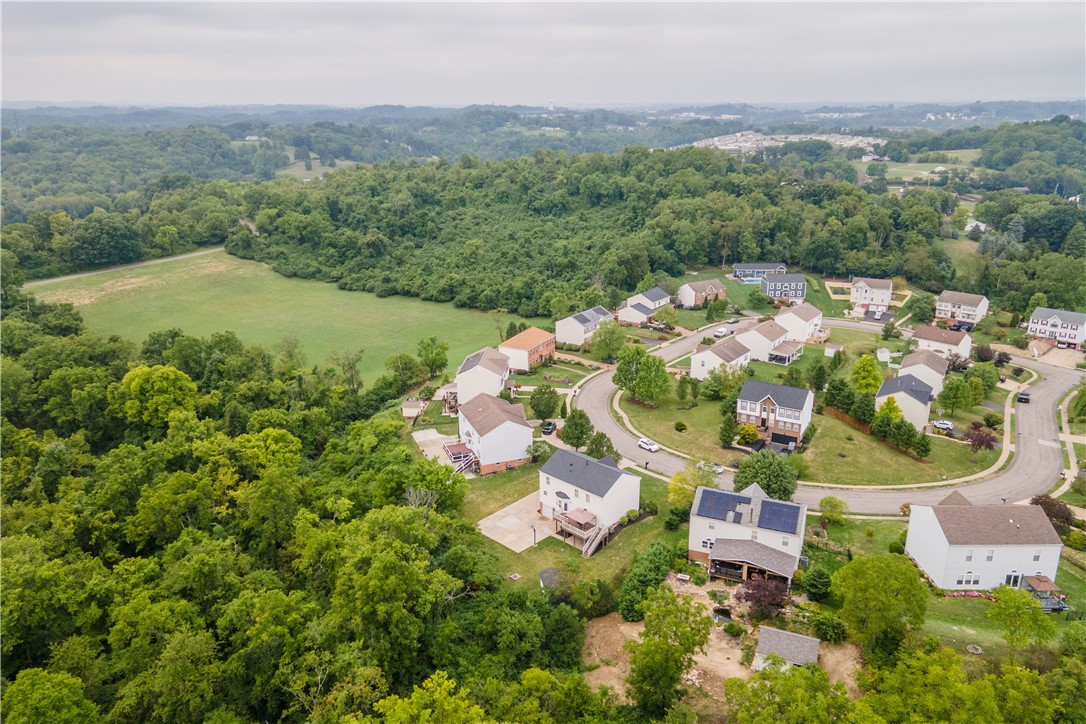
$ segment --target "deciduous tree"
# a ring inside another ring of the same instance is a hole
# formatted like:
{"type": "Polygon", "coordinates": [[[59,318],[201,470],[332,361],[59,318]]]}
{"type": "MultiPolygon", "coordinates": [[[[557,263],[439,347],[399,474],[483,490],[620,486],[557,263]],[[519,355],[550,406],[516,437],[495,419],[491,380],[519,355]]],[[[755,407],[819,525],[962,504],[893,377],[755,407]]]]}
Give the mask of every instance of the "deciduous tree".
{"type": "Polygon", "coordinates": [[[560,405],[560,395],[550,384],[544,384],[539,386],[530,394],[529,403],[534,416],[539,419],[545,420],[554,417],[560,405]]]}
{"type": "Polygon", "coordinates": [[[872,355],[864,354],[858,359],[849,375],[849,381],[852,387],[857,393],[874,395],[879,389],[883,380],[876,360],[872,355]]]}
{"type": "Polygon", "coordinates": [[[842,682],[831,684],[827,673],[819,667],[791,666],[778,657],[771,656],[768,666],[755,674],[748,680],[733,677],[725,682],[725,707],[728,713],[728,720],[737,724],[775,724],[779,722],[794,724],[818,724],[853,721],[849,716],[853,705],[842,682]]]}
{"type": "Polygon", "coordinates": [[[894,554],[863,555],[850,562],[833,574],[831,592],[843,602],[840,614],[854,637],[870,653],[892,653],[908,629],[923,623],[927,600],[927,593],[914,566],[905,556],[894,554]]]}
{"type": "Polygon", "coordinates": [[[739,491],[757,483],[769,497],[778,500],[790,501],[796,490],[797,478],[795,471],[784,462],[782,456],[768,449],[763,449],[740,462],[734,477],[734,490],[739,491]]]}
{"type": "Polygon", "coordinates": [[[591,350],[604,359],[616,358],[626,345],[626,333],[618,323],[612,320],[605,320],[598,325],[591,339],[591,350]]]}
{"type": "Polygon", "coordinates": [[[573,409],[567,416],[560,434],[561,439],[576,450],[585,445],[594,432],[592,424],[586,413],[579,409],[573,409]]]}

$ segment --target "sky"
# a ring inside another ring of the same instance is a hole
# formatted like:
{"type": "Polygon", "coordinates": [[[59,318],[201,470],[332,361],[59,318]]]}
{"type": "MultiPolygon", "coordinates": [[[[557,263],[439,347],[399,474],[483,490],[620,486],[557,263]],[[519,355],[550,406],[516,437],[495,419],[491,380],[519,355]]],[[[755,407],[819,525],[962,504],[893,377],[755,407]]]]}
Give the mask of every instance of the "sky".
{"type": "Polygon", "coordinates": [[[490,2],[486,3],[145,3],[4,2],[2,6],[2,100],[147,105],[311,104],[358,107],[382,104],[461,106],[476,103],[613,107],[660,104],[943,102],[1079,99],[1086,95],[1086,2],[1069,2],[669,3],[490,2]]]}

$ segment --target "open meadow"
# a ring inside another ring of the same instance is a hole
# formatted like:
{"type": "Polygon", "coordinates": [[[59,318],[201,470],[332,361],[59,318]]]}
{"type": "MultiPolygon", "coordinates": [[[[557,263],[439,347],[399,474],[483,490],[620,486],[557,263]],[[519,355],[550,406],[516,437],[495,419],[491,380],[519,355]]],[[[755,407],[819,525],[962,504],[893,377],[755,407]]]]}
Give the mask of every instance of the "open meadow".
{"type": "MultiPolygon", "coordinates": [[[[418,338],[433,335],[448,343],[450,369],[455,368],[466,355],[486,345],[496,346],[500,341],[494,317],[483,312],[404,297],[379,298],[372,294],[339,290],[334,285],[280,276],[262,263],[242,260],[222,252],[153,265],[118,270],[34,288],[33,293],[46,302],[72,302],[83,315],[90,331],[119,336],[140,344],[150,332],[177,326],[190,335],[201,336],[232,329],[244,342],[271,347],[287,336],[298,338],[310,364],[322,363],[332,352],[365,349],[360,369],[367,381],[381,375],[386,358],[403,351],[415,355],[418,338]]],[[[502,315],[502,327],[515,317],[502,315]]]]}

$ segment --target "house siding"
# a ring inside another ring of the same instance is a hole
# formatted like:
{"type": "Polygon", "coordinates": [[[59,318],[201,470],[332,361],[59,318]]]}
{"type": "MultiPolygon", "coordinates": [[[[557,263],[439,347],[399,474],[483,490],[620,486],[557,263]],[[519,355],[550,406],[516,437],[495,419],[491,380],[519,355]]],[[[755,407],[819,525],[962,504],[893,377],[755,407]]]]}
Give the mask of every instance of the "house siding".
{"type": "Polygon", "coordinates": [[[1086,340],[1086,327],[1077,324],[1060,322],[1058,318],[1052,317],[1044,319],[1035,317],[1030,320],[1028,327],[1028,333],[1033,336],[1044,339],[1050,339],[1067,342],[1076,346],[1081,346],[1086,340]]]}
{"type": "Polygon", "coordinates": [[[806,342],[811,337],[818,332],[822,325],[823,316],[819,315],[809,322],[806,322],[794,314],[790,314],[785,311],[775,317],[774,320],[787,330],[786,341],[806,342]]]}
{"type": "Polygon", "coordinates": [[[897,392],[876,397],[876,410],[885,402],[887,398],[893,398],[902,412],[902,417],[919,430],[923,430],[928,422],[930,411],[930,403],[923,403],[910,395],[903,392],[897,392]]]}
{"type": "Polygon", "coordinates": [[[736,339],[749,349],[751,359],[764,362],[769,362],[769,352],[787,339],[787,334],[780,335],[777,339],[770,340],[759,333],[751,331],[741,332],[736,333],[736,339]]]}
{"type": "Polygon", "coordinates": [[[987,315],[989,304],[988,298],[983,298],[977,305],[959,304],[947,302],[941,302],[937,300],[935,318],[940,319],[955,319],[975,323],[980,321],[987,315]]]}
{"type": "Polygon", "coordinates": [[[479,394],[486,394],[497,397],[503,389],[509,374],[499,375],[482,366],[477,366],[467,371],[459,374],[455,378],[457,389],[457,397],[459,404],[464,404],[479,394]]]}
{"type": "Polygon", "coordinates": [[[873,312],[885,311],[889,308],[892,298],[892,289],[873,288],[862,282],[852,284],[850,292],[850,302],[855,309],[862,309],[873,312]]]}
{"type": "Polygon", "coordinates": [[[907,367],[901,367],[898,371],[898,376],[911,375],[932,387],[933,395],[937,395],[942,391],[945,377],[926,365],[922,364],[914,364],[907,367]]]}
{"type": "Polygon", "coordinates": [[[744,355],[733,362],[728,363],[707,349],[692,355],[690,367],[690,375],[696,379],[705,380],[713,370],[723,366],[731,370],[744,368],[750,363],[751,357],[749,353],[744,355]]]}
{"type": "Polygon", "coordinates": [[[604,496],[590,494],[576,486],[553,475],[549,476],[540,471],[539,479],[540,514],[553,518],[557,509],[564,512],[559,506],[561,499],[556,495],[560,491],[568,495],[568,500],[561,502],[567,505],[569,511],[579,508],[583,508],[596,516],[598,525],[605,527],[614,525],[631,510],[639,509],[640,502],[640,481],[638,477],[624,472],[604,496]]]}
{"type": "Polygon", "coordinates": [[[521,465],[530,461],[527,451],[533,441],[532,428],[510,422],[506,422],[481,437],[462,413],[459,418],[460,440],[470,448],[475,454],[482,474],[496,472],[521,465]]]}
{"type": "Polygon", "coordinates": [[[767,546],[794,556],[801,556],[802,540],[800,536],[701,516],[694,514],[690,518],[688,538],[688,558],[708,562],[710,549],[704,546],[703,542],[717,539],[754,540],[767,546]]]}
{"type": "Polygon", "coordinates": [[[769,398],[761,401],[738,400],[736,414],[738,424],[752,424],[761,428],[763,419],[766,419],[766,434],[778,433],[794,439],[799,442],[802,438],[812,419],[813,407],[813,395],[808,394],[803,409],[795,409],[779,407],[769,398]],[[763,405],[766,409],[764,416],[762,410],[763,405]]]}

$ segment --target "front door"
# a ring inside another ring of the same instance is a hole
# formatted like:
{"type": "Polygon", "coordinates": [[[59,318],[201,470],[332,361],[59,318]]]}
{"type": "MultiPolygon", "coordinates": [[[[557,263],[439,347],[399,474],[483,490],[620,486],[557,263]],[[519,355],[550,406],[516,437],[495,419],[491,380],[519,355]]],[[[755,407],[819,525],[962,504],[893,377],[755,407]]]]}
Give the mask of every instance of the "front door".
{"type": "Polygon", "coordinates": [[[1015,573],[1011,573],[1006,576],[1005,581],[1006,585],[1010,587],[1018,588],[1020,585],[1020,574],[1015,573]]]}

